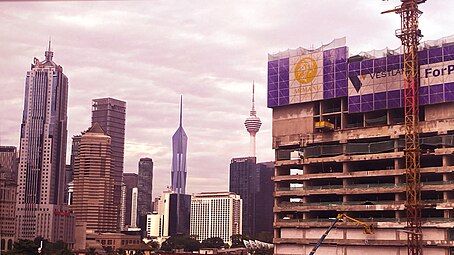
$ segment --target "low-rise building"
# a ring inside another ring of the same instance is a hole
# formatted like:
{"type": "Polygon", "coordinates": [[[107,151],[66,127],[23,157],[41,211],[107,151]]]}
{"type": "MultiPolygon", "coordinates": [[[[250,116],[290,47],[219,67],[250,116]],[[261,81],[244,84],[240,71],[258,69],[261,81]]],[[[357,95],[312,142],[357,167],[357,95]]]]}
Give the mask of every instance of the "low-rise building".
{"type": "Polygon", "coordinates": [[[95,240],[103,246],[104,248],[109,247],[114,251],[122,247],[122,246],[131,245],[137,245],[142,243],[140,235],[128,235],[120,233],[100,233],[95,236],[95,240]]]}

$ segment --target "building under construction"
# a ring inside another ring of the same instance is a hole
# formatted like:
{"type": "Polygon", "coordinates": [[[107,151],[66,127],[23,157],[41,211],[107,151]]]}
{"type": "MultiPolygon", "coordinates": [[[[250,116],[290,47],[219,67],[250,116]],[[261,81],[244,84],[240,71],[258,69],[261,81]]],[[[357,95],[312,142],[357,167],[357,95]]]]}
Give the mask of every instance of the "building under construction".
{"type": "MultiPolygon", "coordinates": [[[[273,108],[273,147],[276,151],[275,174],[274,234],[275,254],[307,254],[340,212],[375,227],[374,234],[363,234],[363,227],[354,222],[346,221],[340,223],[330,233],[316,254],[356,255],[391,254],[407,254],[406,207],[406,164],[404,154],[405,145],[403,56],[400,50],[383,50],[351,55],[343,37],[317,49],[298,48],[269,55],[268,66],[268,107],[273,108]]],[[[423,255],[454,255],[454,36],[420,44],[418,57],[420,85],[419,90],[419,129],[420,159],[422,243],[423,255]]]]}

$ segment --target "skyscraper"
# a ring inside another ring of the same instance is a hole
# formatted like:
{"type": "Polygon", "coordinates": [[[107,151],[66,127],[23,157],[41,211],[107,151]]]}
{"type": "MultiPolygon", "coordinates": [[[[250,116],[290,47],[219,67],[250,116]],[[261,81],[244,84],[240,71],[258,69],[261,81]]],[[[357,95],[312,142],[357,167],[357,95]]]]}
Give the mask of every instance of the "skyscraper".
{"type": "MultiPolygon", "coordinates": [[[[17,188],[16,181],[12,178],[11,169],[7,167],[0,165],[0,235],[0,254],[4,251],[12,249],[13,244],[15,240],[15,236],[16,232],[15,228],[16,198],[17,194],[16,189],[17,188]]],[[[13,158],[16,158],[15,154],[13,158]]]]}
{"type": "Polygon", "coordinates": [[[242,202],[239,195],[229,192],[208,192],[204,193],[198,193],[193,195],[191,201],[190,236],[196,236],[197,240],[202,241],[214,237],[218,237],[223,239],[224,243],[231,243],[231,236],[234,235],[242,234],[242,227],[241,220],[242,214],[241,210],[242,206],[242,202]]]}
{"type": "Polygon", "coordinates": [[[138,218],[138,224],[142,231],[145,231],[147,214],[148,213],[152,212],[152,192],[153,170],[153,162],[151,158],[140,158],[138,165],[138,198],[137,211],[131,211],[136,214],[138,218]]]}
{"type": "Polygon", "coordinates": [[[258,172],[256,170],[256,157],[245,157],[243,158],[233,158],[230,164],[229,187],[229,191],[234,193],[240,195],[243,202],[242,214],[242,219],[243,223],[242,226],[243,234],[247,235],[251,235],[255,234],[255,216],[256,212],[255,203],[255,196],[258,188],[257,187],[259,176],[258,172]]]}
{"type": "Polygon", "coordinates": [[[73,219],[67,207],[63,206],[66,152],[67,122],[68,80],[61,67],[52,60],[53,56],[50,46],[45,53],[45,61],[39,61],[36,57],[30,69],[27,73],[25,85],[25,95],[23,116],[21,128],[20,157],[18,180],[18,193],[16,210],[17,222],[17,238],[22,239],[33,239],[40,236],[53,242],[60,240],[71,243],[73,242],[73,219]]]}
{"type": "Polygon", "coordinates": [[[131,206],[131,217],[130,221],[131,223],[131,228],[136,228],[138,224],[137,214],[138,204],[138,189],[139,188],[135,187],[132,189],[131,206]]]}
{"type": "Polygon", "coordinates": [[[272,179],[274,172],[274,162],[262,162],[256,164],[256,168],[259,176],[258,179],[256,192],[255,199],[255,215],[254,219],[255,229],[255,233],[268,232],[272,237],[273,229],[273,223],[274,217],[273,210],[274,200],[273,196],[274,188],[274,183],[272,179]]]}
{"type": "Polygon", "coordinates": [[[136,187],[138,187],[138,174],[134,173],[124,173],[123,178],[123,183],[124,181],[126,191],[125,192],[125,213],[124,217],[125,219],[124,226],[131,226],[131,215],[132,213],[136,213],[137,215],[137,211],[132,211],[132,189],[136,187]]]}
{"type": "Polygon", "coordinates": [[[79,151],[79,147],[80,143],[81,135],[74,135],[72,138],[72,142],[70,160],[70,164],[66,165],[65,182],[65,201],[64,199],[65,204],[70,205],[72,204],[74,183],[73,181],[73,177],[75,164],[75,160],[78,155],[79,151]]]}
{"type": "Polygon", "coordinates": [[[79,149],[78,154],[75,159],[74,174],[74,189],[73,193],[74,195],[73,202],[71,206],[76,217],[76,224],[81,225],[86,224],[86,229],[98,232],[114,232],[118,230],[116,208],[113,203],[114,195],[114,178],[111,167],[111,138],[106,134],[99,124],[95,123],[88,131],[84,132],[80,138],[79,149]]]}
{"type": "Polygon", "coordinates": [[[242,199],[243,203],[242,215],[243,227],[243,234],[248,235],[255,235],[261,232],[268,232],[271,234],[273,230],[273,196],[274,184],[271,179],[274,173],[274,162],[256,163],[256,157],[245,157],[243,158],[232,158],[230,166],[230,171],[229,190],[239,195],[242,199]]]}
{"type": "Polygon", "coordinates": [[[262,124],[260,118],[256,116],[255,106],[254,102],[255,88],[255,86],[253,82],[252,99],[252,105],[250,113],[250,116],[246,119],[244,123],[246,128],[250,135],[250,149],[249,156],[252,157],[256,157],[256,134],[259,130],[262,124]]]}
{"type": "Polygon", "coordinates": [[[186,183],[187,173],[186,164],[187,142],[188,138],[182,126],[182,96],[180,102],[180,119],[179,126],[172,138],[172,145],[173,155],[172,162],[171,179],[172,189],[175,193],[180,194],[185,194],[186,188],[186,183]]]}
{"type": "Polygon", "coordinates": [[[92,124],[97,123],[101,126],[105,133],[111,137],[112,157],[112,174],[115,182],[114,187],[114,204],[117,210],[118,225],[120,229],[120,220],[121,196],[124,156],[125,127],[126,109],[126,102],[111,98],[101,98],[99,99],[94,99],[92,103],[92,124]]]}

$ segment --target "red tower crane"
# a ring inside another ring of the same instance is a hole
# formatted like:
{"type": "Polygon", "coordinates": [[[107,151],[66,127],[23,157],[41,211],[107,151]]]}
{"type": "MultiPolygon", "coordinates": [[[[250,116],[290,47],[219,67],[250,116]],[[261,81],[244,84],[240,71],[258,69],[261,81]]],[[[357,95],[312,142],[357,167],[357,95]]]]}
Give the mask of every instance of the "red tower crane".
{"type": "Polygon", "coordinates": [[[422,35],[418,25],[419,16],[423,13],[418,8],[419,4],[426,2],[426,0],[401,0],[402,4],[394,9],[381,13],[387,13],[394,12],[400,15],[401,19],[401,28],[396,31],[396,36],[401,40],[404,52],[403,59],[404,89],[405,129],[405,150],[404,150],[406,166],[406,206],[407,220],[406,231],[408,234],[408,255],[421,255],[422,251],[421,208],[420,158],[419,129],[419,81],[418,46],[422,35]]]}

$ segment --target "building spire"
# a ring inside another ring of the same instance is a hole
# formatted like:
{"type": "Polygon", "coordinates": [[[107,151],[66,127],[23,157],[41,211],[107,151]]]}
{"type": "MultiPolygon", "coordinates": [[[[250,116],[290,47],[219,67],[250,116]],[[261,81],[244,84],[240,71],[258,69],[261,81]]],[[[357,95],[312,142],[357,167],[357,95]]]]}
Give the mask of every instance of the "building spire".
{"type": "Polygon", "coordinates": [[[255,86],[254,81],[253,79],[252,94],[252,105],[250,113],[250,116],[256,116],[255,105],[255,86]]]}
{"type": "Polygon", "coordinates": [[[180,97],[180,120],[179,121],[180,125],[179,125],[181,128],[182,124],[182,94],[180,97]]]}
{"type": "Polygon", "coordinates": [[[52,61],[53,56],[53,52],[51,50],[51,37],[49,37],[48,48],[46,52],[45,50],[45,59],[48,61],[52,61]]]}

